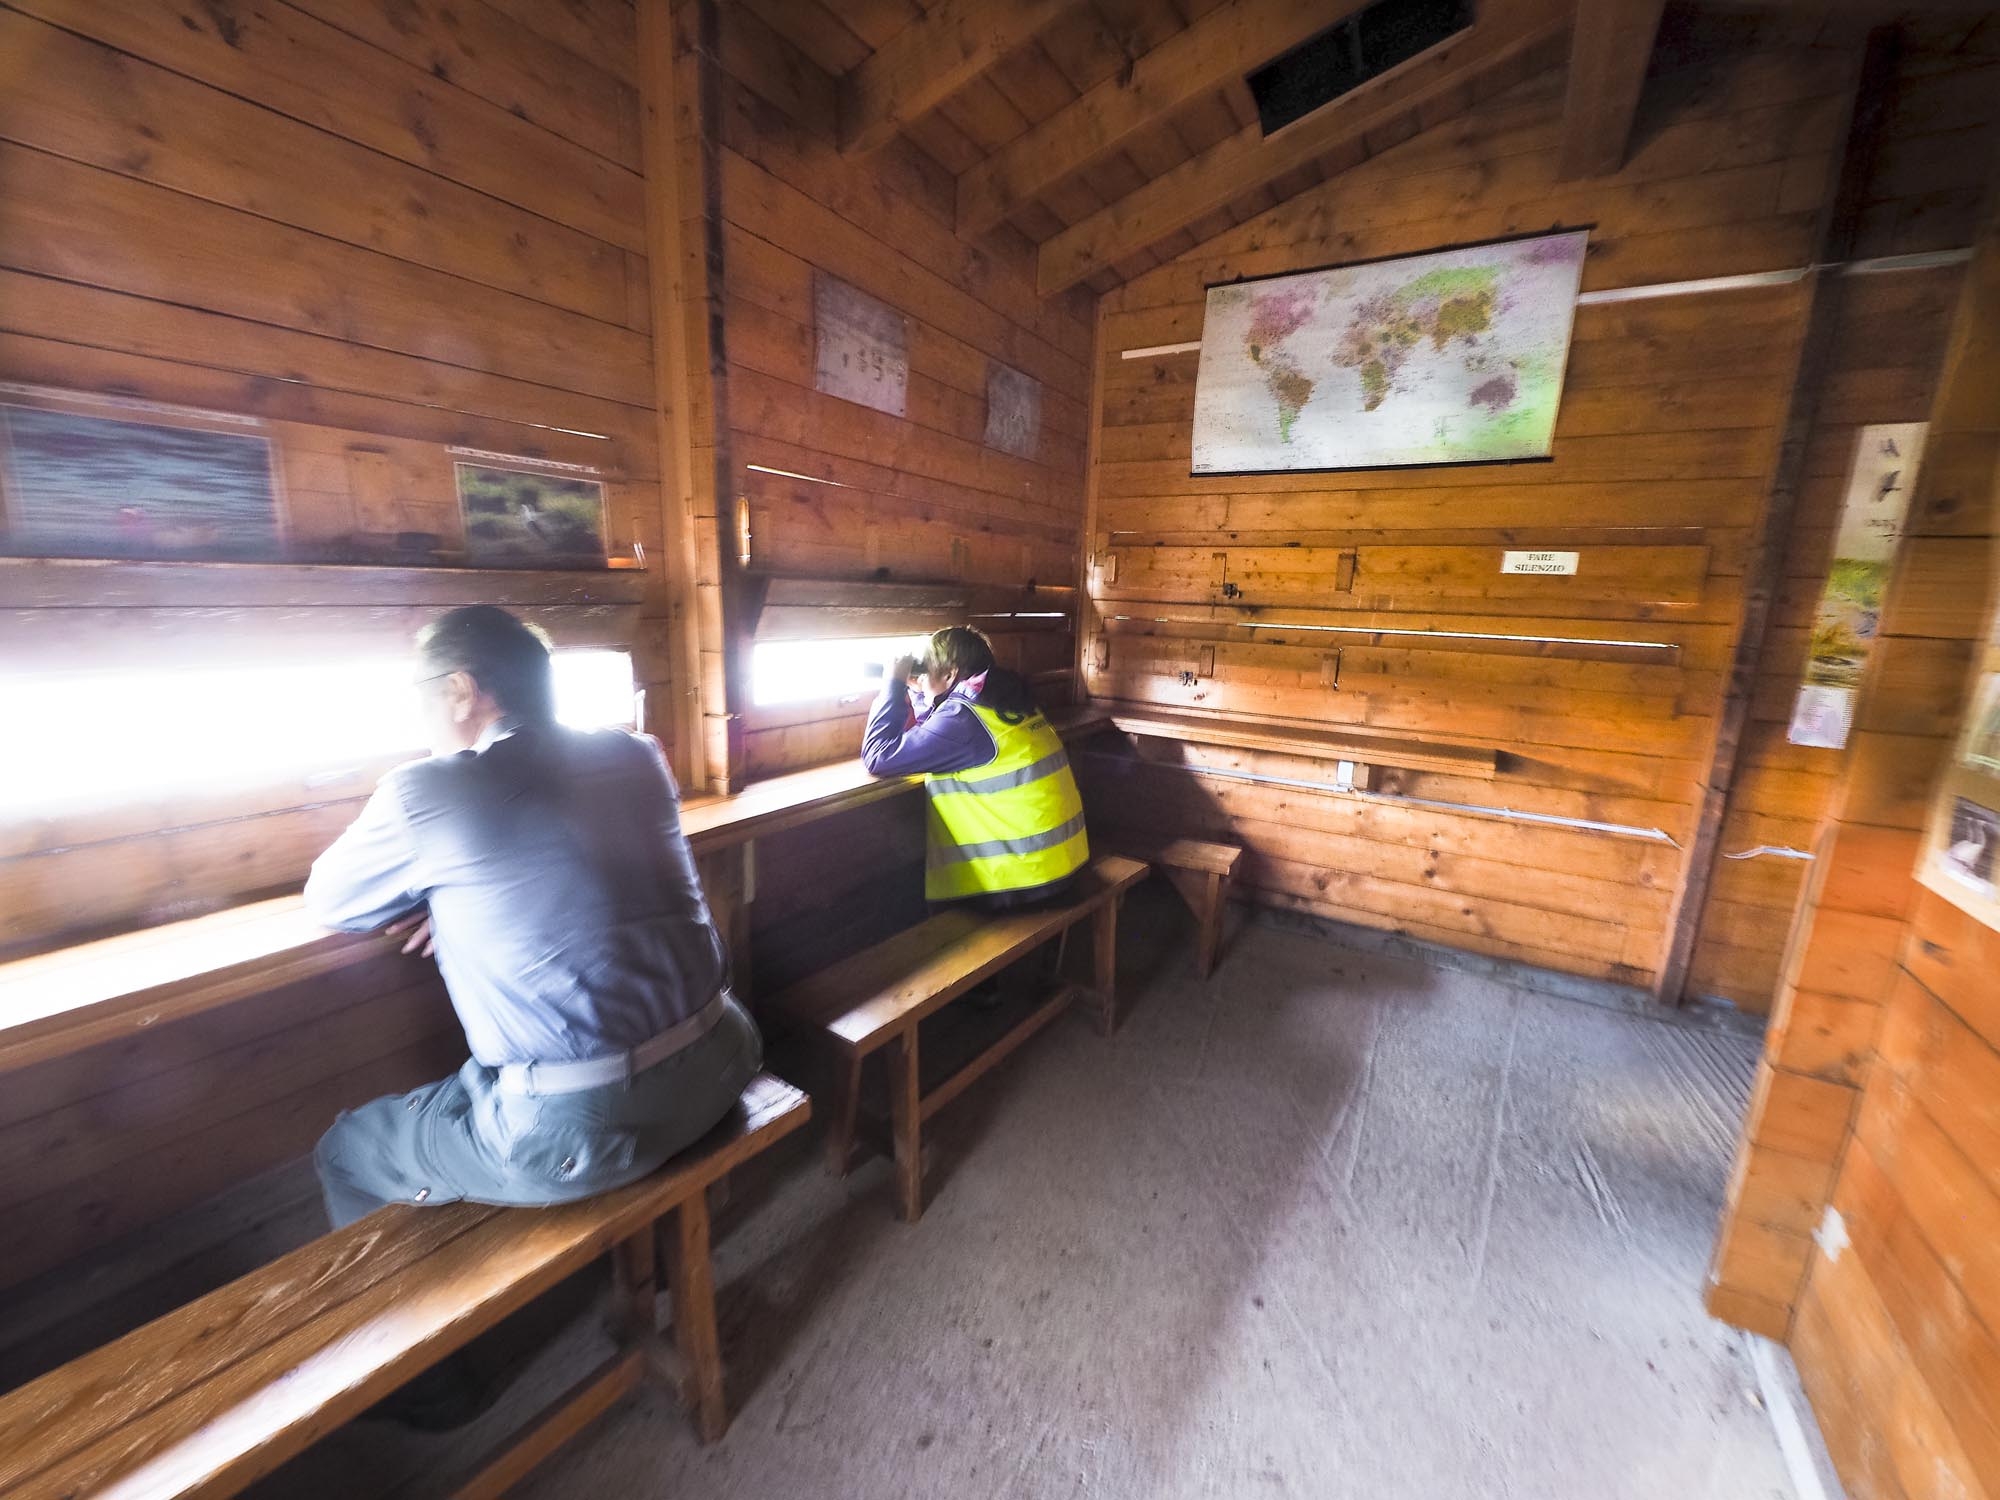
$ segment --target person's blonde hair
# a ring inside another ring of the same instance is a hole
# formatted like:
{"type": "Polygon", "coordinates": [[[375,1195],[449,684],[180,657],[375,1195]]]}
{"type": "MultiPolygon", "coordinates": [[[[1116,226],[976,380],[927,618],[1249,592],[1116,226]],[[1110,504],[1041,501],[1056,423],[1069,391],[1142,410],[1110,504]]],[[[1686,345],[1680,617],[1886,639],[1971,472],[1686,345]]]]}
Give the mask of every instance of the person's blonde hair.
{"type": "Polygon", "coordinates": [[[974,627],[960,625],[947,627],[933,633],[928,641],[923,665],[927,674],[935,675],[947,667],[961,680],[977,676],[993,668],[995,660],[990,640],[974,627]]]}
{"type": "Polygon", "coordinates": [[[1021,675],[998,664],[990,639],[974,627],[952,625],[933,634],[928,643],[924,670],[933,676],[950,667],[959,682],[985,675],[985,682],[978,698],[979,704],[1001,714],[1010,723],[1037,711],[1030,685],[1021,675]]]}

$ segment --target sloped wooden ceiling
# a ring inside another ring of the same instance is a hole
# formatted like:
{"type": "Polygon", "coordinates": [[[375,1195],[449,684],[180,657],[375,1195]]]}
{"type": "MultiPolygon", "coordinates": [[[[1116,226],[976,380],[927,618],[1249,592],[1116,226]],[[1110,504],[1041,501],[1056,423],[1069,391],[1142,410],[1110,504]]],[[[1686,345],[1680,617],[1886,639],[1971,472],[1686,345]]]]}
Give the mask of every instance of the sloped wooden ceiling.
{"type": "MultiPolygon", "coordinates": [[[[735,0],[839,77],[842,150],[863,154],[902,134],[956,178],[959,233],[972,240],[1007,225],[1037,245],[1038,280],[1045,296],[1080,284],[1100,293],[1446,119],[1537,71],[1568,62],[1563,169],[1574,178],[1614,172],[1622,161],[1664,0],[1477,0],[1473,28],[1266,138],[1243,77],[1258,66],[1364,8],[1364,0],[735,0]]],[[[1715,5],[1809,39],[1818,28],[1989,8],[1966,0],[1903,7],[1874,0],[1719,0],[1715,5]]]]}

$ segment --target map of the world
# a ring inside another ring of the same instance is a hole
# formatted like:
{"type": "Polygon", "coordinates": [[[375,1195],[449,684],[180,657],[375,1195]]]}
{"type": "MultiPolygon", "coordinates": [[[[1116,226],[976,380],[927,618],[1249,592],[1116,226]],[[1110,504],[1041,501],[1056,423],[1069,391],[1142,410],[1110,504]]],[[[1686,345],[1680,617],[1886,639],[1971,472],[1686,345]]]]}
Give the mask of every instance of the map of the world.
{"type": "Polygon", "coordinates": [[[1546,457],[1550,452],[1587,234],[1577,231],[1215,287],[1208,292],[1195,403],[1191,469],[1198,474],[1441,464],[1546,457]]]}

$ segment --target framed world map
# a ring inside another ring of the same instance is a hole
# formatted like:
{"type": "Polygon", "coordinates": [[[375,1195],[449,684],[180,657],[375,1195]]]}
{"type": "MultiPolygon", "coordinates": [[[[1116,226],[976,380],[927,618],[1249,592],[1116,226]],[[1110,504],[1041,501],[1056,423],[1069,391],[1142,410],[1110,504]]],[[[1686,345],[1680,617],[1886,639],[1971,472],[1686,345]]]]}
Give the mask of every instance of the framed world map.
{"type": "Polygon", "coordinates": [[[1573,231],[1216,286],[1208,290],[1196,389],[1191,468],[1196,475],[1494,462],[1549,457],[1588,232],[1573,231]]]}

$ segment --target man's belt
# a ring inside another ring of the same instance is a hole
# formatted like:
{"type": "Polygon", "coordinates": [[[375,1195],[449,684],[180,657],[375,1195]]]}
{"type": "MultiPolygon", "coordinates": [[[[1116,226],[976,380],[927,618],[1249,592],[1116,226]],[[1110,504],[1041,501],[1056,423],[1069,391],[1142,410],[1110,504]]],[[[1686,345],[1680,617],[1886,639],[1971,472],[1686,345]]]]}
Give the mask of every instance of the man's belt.
{"type": "Polygon", "coordinates": [[[556,1063],[507,1064],[497,1070],[496,1087],[511,1094],[542,1095],[570,1093],[622,1082],[664,1061],[713,1029],[724,1017],[729,991],[718,992],[700,1011],[628,1052],[580,1061],[556,1063]]]}

